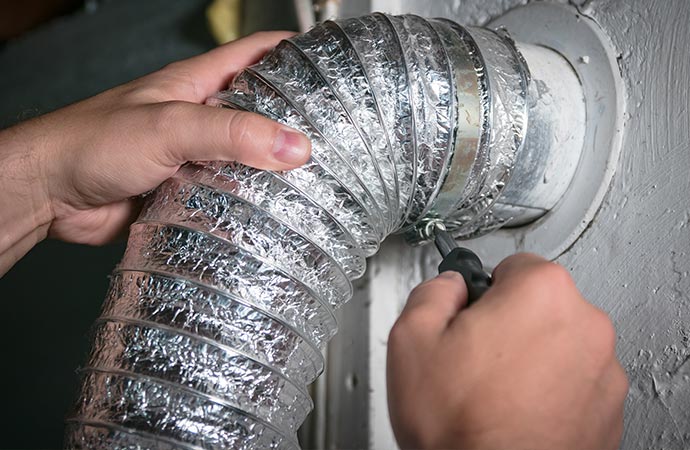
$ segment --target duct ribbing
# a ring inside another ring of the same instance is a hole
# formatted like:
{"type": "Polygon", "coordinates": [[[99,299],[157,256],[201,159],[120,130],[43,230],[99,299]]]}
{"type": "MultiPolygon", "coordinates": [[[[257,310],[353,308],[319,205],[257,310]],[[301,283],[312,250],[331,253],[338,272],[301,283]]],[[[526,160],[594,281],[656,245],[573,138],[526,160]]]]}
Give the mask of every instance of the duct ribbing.
{"type": "MultiPolygon", "coordinates": [[[[491,100],[486,94],[489,81],[476,42],[468,31],[450,22],[426,20],[418,17],[375,15],[321,24],[308,33],[284,41],[258,64],[239,73],[228,89],[209,101],[212,105],[256,112],[304,132],[312,140],[312,158],[301,168],[285,172],[262,171],[231,163],[189,164],[149,196],[145,208],[132,228],[126,253],[114,273],[102,314],[95,325],[93,348],[82,374],[82,390],[74,413],[68,421],[67,445],[72,448],[298,449],[296,431],[313,406],[306,388],[325,367],[321,349],[338,329],[333,312],[352,296],[351,280],[364,274],[366,257],[374,254],[386,235],[409,227],[435,213],[432,206],[448,176],[452,160],[463,160],[469,174],[475,161],[489,158],[491,100]],[[478,101],[475,111],[463,110],[457,63],[462,63],[473,80],[478,101]],[[457,124],[472,112],[477,135],[463,136],[457,124]],[[472,145],[458,146],[463,139],[474,140],[472,145]]],[[[455,204],[459,217],[471,209],[474,219],[486,221],[476,195],[502,186],[486,186],[475,177],[464,186],[474,195],[455,204]]],[[[510,167],[516,149],[512,140],[491,150],[502,154],[503,171],[510,167]]],[[[492,196],[480,199],[488,205],[492,196]]]]}

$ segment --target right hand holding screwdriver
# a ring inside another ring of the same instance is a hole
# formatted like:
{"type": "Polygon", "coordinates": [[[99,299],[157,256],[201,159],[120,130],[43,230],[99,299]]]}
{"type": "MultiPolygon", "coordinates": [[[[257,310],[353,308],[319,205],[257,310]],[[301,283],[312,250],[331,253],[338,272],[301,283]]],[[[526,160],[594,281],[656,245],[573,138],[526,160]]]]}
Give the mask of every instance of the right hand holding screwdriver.
{"type": "Polygon", "coordinates": [[[494,270],[493,285],[477,303],[465,309],[467,290],[462,278],[458,273],[446,272],[416,288],[391,332],[388,345],[388,388],[390,416],[398,442],[404,448],[436,448],[536,450],[543,449],[618,449],[622,431],[623,405],[628,387],[627,378],[615,355],[615,330],[606,314],[585,300],[564,268],[534,255],[521,254],[508,258],[494,270]]]}

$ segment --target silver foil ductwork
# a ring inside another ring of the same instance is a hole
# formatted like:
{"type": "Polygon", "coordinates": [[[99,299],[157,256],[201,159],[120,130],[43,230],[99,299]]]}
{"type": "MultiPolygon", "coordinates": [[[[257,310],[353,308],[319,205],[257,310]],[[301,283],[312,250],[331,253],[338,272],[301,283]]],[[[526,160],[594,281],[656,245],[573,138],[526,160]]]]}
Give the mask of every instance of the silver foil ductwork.
{"type": "MultiPolygon", "coordinates": [[[[572,83],[570,96],[549,99],[541,61],[533,73],[506,32],[462,27],[449,21],[377,14],[325,23],[281,43],[259,63],[239,73],[227,89],[208,101],[210,105],[256,112],[306,133],[312,141],[313,154],[306,166],[287,172],[268,172],[228,163],[188,164],[151,194],[131,232],[126,253],[115,271],[101,317],[95,325],[92,351],[84,368],[81,393],[73,415],[68,420],[68,448],[299,449],[295,433],[313,406],[306,388],[325,368],[321,349],[337,331],[334,311],[351,298],[352,280],[364,274],[367,259],[389,233],[404,232],[412,242],[425,240],[424,224],[442,219],[457,237],[475,236],[516,220],[531,220],[550,205],[521,204],[537,187],[524,191],[510,180],[533,175],[550,155],[550,137],[559,128],[545,123],[530,141],[530,111],[541,112],[543,103],[557,109],[560,101],[582,102],[576,78],[558,77],[561,83],[572,83]],[[534,160],[534,164],[517,164],[523,151],[534,160]]],[[[552,61],[559,71],[568,68],[553,51],[526,47],[526,54],[552,61]]]]}

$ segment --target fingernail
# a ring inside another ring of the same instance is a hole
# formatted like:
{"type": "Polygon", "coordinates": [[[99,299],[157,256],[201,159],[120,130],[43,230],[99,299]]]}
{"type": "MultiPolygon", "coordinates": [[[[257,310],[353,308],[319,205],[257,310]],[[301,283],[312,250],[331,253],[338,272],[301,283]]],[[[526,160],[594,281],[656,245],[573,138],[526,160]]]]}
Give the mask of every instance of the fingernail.
{"type": "Polygon", "coordinates": [[[280,161],[287,164],[294,165],[300,164],[304,162],[309,151],[310,145],[309,139],[303,134],[289,128],[282,128],[278,133],[273,149],[275,158],[280,161]]]}
{"type": "Polygon", "coordinates": [[[453,280],[458,281],[462,280],[464,283],[464,279],[460,273],[453,271],[448,270],[450,271],[445,271],[439,274],[437,277],[440,278],[452,279],[453,280]]]}

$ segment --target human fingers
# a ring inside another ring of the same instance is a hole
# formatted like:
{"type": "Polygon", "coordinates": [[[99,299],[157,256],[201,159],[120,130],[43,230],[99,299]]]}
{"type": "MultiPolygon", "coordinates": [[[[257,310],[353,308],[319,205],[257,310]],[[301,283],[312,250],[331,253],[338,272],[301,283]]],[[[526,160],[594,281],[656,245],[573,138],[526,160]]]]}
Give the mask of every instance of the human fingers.
{"type": "Polygon", "coordinates": [[[537,255],[524,253],[508,257],[495,268],[492,277],[492,285],[477,303],[464,314],[459,315],[449,326],[450,333],[465,333],[467,327],[487,327],[487,323],[505,320],[526,334],[534,333],[545,328],[557,328],[561,322],[567,321],[576,305],[587,302],[580,296],[572,279],[566,269],[537,255]]]}
{"type": "Polygon", "coordinates": [[[254,113],[221,108],[216,108],[185,102],[169,102],[150,106],[159,109],[153,113],[157,123],[155,137],[145,151],[149,153],[149,158],[168,167],[176,167],[188,161],[237,161],[253,167],[272,170],[285,170],[302,165],[309,159],[311,148],[310,140],[302,133],[254,113]]]}
{"type": "Polygon", "coordinates": [[[180,99],[198,103],[202,103],[210,96],[218,91],[226,88],[231,78],[240,70],[255,63],[268,51],[274,47],[282,40],[293,36],[295,32],[279,31],[259,32],[216,48],[200,55],[168,65],[161,71],[166,75],[170,75],[175,79],[186,79],[193,84],[193,88],[190,92],[188,98],[180,99]]]}
{"type": "Polygon", "coordinates": [[[547,260],[535,254],[521,253],[509,257],[499,264],[493,272],[492,287],[485,295],[485,303],[501,301],[508,299],[520,299],[523,304],[530,304],[535,308],[551,310],[553,308],[576,299],[586,303],[585,299],[581,296],[569,272],[561,265],[547,260]]]}
{"type": "Polygon", "coordinates": [[[519,253],[508,257],[501,262],[494,270],[492,276],[492,286],[496,286],[505,283],[509,283],[514,280],[521,278],[527,273],[537,268],[550,264],[550,262],[538,255],[529,253],[519,253]]]}
{"type": "Polygon", "coordinates": [[[433,279],[425,282],[416,287],[411,293],[407,302],[395,326],[405,333],[410,332],[415,335],[431,337],[440,335],[467,302],[467,289],[463,277],[458,273],[450,271],[444,272],[433,279]]]}

